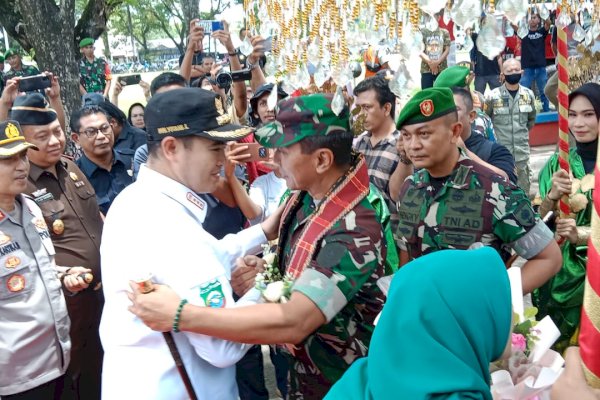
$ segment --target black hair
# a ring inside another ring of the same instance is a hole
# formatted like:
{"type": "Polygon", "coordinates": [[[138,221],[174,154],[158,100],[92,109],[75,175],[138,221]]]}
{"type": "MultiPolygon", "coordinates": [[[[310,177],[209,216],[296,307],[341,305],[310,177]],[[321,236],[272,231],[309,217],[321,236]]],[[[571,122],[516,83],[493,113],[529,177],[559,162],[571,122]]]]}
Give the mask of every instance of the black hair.
{"type": "Polygon", "coordinates": [[[464,88],[460,87],[454,87],[451,89],[454,95],[458,95],[462,98],[466,108],[465,112],[471,112],[473,109],[473,101],[472,96],[470,92],[464,88]]]}
{"type": "Polygon", "coordinates": [[[128,110],[128,114],[127,118],[129,123],[132,124],[131,117],[132,113],[132,109],[137,106],[141,107],[144,111],[145,110],[145,106],[141,103],[137,102],[131,105],[128,110]]]}
{"type": "Polygon", "coordinates": [[[588,99],[592,105],[596,114],[596,118],[600,120],[600,85],[592,82],[588,82],[579,87],[571,92],[568,97],[570,104],[574,98],[578,96],[582,96],[588,99]]]}
{"type": "Polygon", "coordinates": [[[184,78],[179,74],[172,72],[165,72],[162,73],[152,80],[150,87],[150,91],[152,96],[154,96],[157,90],[158,90],[162,87],[172,85],[179,85],[182,87],[186,87],[186,82],[184,78]]]}
{"type": "Polygon", "coordinates": [[[352,145],[354,137],[352,133],[347,131],[339,131],[337,132],[332,132],[327,135],[310,136],[305,138],[300,141],[301,152],[304,154],[311,154],[318,149],[325,148],[331,150],[334,156],[334,164],[339,167],[349,165],[352,159],[352,145]]]}
{"type": "Polygon", "coordinates": [[[107,112],[99,106],[95,105],[89,105],[81,108],[73,113],[70,120],[70,125],[71,131],[76,133],[80,133],[81,126],[80,119],[87,116],[95,114],[101,114],[105,116],[108,121],[109,117],[107,112]]]}
{"type": "Polygon", "coordinates": [[[202,64],[206,58],[211,58],[216,61],[217,59],[217,58],[214,54],[210,53],[205,53],[203,52],[200,56],[200,63],[202,64]]]}
{"type": "Polygon", "coordinates": [[[391,103],[391,110],[390,115],[393,120],[395,115],[396,97],[393,92],[389,89],[388,80],[383,76],[378,75],[371,77],[364,80],[359,83],[354,90],[354,96],[370,90],[375,90],[379,104],[383,106],[387,103],[391,103]]]}

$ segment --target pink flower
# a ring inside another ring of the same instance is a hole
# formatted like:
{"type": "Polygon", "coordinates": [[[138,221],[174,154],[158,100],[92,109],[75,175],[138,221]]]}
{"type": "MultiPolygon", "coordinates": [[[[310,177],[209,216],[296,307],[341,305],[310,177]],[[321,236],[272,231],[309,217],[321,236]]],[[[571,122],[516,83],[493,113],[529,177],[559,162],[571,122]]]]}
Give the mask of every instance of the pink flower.
{"type": "Polygon", "coordinates": [[[513,351],[525,351],[526,349],[526,339],[522,334],[518,334],[512,333],[511,344],[512,342],[512,347],[513,351]]]}

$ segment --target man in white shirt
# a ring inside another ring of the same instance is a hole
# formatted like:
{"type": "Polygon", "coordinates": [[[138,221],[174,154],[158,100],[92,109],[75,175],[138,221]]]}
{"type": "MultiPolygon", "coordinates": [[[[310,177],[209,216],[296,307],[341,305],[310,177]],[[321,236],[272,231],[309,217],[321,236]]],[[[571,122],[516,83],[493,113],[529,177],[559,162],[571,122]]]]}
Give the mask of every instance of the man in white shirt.
{"type": "MultiPolygon", "coordinates": [[[[229,235],[219,241],[205,231],[202,226],[208,206],[196,193],[212,193],[219,180],[219,173],[224,162],[224,142],[238,139],[250,133],[251,129],[231,124],[229,116],[216,107],[217,95],[200,89],[182,88],[155,95],[148,104],[145,115],[148,138],[149,160],[141,167],[137,181],[120,193],[113,203],[105,221],[101,249],[103,281],[106,303],[100,327],[100,334],[105,353],[102,386],[103,399],[135,398],[144,399],[184,399],[189,397],[162,335],[149,329],[127,310],[129,303],[126,294],[128,282],[152,274],[154,282],[167,284],[195,305],[211,307],[234,307],[230,278],[235,259],[248,253],[255,254],[261,250],[260,245],[276,236],[277,225],[270,220],[234,235],[229,235]]],[[[184,332],[172,334],[198,399],[237,399],[238,394],[235,379],[235,364],[244,354],[248,346],[202,335],[184,332]]],[[[253,303],[259,299],[243,298],[238,303],[253,303]]]]}

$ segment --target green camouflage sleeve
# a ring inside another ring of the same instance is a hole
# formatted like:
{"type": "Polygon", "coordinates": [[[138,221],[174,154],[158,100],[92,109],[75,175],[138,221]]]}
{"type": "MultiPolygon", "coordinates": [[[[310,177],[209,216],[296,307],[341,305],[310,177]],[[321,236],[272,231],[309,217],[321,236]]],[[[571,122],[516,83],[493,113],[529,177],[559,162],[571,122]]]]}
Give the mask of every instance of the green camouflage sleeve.
{"type": "Polygon", "coordinates": [[[371,183],[370,186],[370,191],[367,197],[370,203],[376,211],[378,221],[379,221],[382,226],[387,247],[387,255],[385,265],[385,275],[391,275],[397,271],[399,263],[399,258],[393,233],[391,227],[391,216],[383,196],[379,190],[371,183]]]}
{"type": "Polygon", "coordinates": [[[521,256],[526,259],[530,259],[544,249],[553,238],[552,233],[542,221],[538,219],[532,207],[529,199],[521,189],[511,184],[506,185],[499,182],[492,182],[491,201],[496,201],[496,206],[494,210],[493,225],[494,234],[516,251],[521,256]]]}
{"type": "MultiPolygon", "coordinates": [[[[397,205],[397,209],[402,202],[405,195],[408,190],[414,183],[414,175],[410,175],[406,179],[401,187],[399,195],[397,205]]],[[[402,234],[398,228],[398,230],[394,236],[396,243],[398,249],[405,251],[407,251],[407,247],[402,234]]],[[[399,213],[399,227],[402,223],[403,215],[399,213]]]]}
{"type": "Polygon", "coordinates": [[[325,316],[328,323],[347,304],[374,274],[383,276],[384,261],[386,256],[386,251],[381,226],[377,221],[373,210],[359,210],[355,209],[347,214],[329,234],[325,236],[321,248],[315,258],[295,282],[292,291],[297,291],[302,293],[313,301],[325,316]]]}

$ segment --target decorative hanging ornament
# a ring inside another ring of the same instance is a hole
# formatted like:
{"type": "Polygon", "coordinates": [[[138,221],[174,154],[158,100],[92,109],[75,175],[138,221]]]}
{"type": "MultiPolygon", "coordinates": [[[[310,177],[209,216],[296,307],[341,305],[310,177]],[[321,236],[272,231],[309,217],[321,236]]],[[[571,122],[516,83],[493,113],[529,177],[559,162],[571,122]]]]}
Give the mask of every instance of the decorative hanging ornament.
{"type": "Polygon", "coordinates": [[[496,19],[492,16],[488,16],[485,21],[476,41],[478,50],[489,59],[492,60],[496,58],[504,49],[506,45],[506,41],[502,31],[496,19]]]}
{"type": "Polygon", "coordinates": [[[425,26],[427,30],[432,31],[433,31],[437,30],[439,26],[437,20],[433,16],[429,15],[427,15],[426,18],[425,26]]]}
{"type": "Polygon", "coordinates": [[[500,11],[504,12],[505,15],[510,22],[516,23],[527,15],[528,5],[527,0],[503,0],[500,5],[501,7],[500,11]]]}
{"type": "Polygon", "coordinates": [[[419,0],[417,1],[419,8],[420,8],[425,12],[428,14],[432,15],[437,13],[441,10],[446,6],[446,0],[419,0]]]}
{"type": "Polygon", "coordinates": [[[249,37],[247,36],[242,42],[240,46],[240,51],[243,55],[247,57],[248,56],[253,52],[253,46],[251,42],[249,37]]]}
{"type": "Polygon", "coordinates": [[[267,104],[268,110],[274,110],[275,107],[278,101],[278,87],[277,83],[275,83],[267,99],[267,104]]]}
{"type": "Polygon", "coordinates": [[[550,13],[548,9],[545,4],[543,4],[539,7],[539,11],[540,17],[542,20],[542,21],[546,20],[550,17],[550,13]]]}
{"type": "Polygon", "coordinates": [[[481,15],[482,11],[481,0],[458,0],[455,5],[453,9],[453,19],[456,25],[466,28],[471,26],[478,21],[481,15]]]}
{"type": "Polygon", "coordinates": [[[321,88],[324,84],[331,76],[331,72],[329,66],[324,63],[325,62],[320,62],[313,76],[315,84],[317,85],[317,87],[321,88]]]}
{"type": "Polygon", "coordinates": [[[409,85],[411,81],[411,76],[409,71],[404,62],[401,62],[398,68],[395,72],[393,78],[390,80],[389,85],[390,90],[398,97],[401,98],[405,96],[409,90],[409,85]]]}
{"type": "Polygon", "coordinates": [[[463,49],[465,52],[469,52],[473,49],[474,45],[474,43],[470,35],[465,35],[465,41],[464,39],[463,49]]]}
{"type": "Polygon", "coordinates": [[[573,39],[579,42],[583,41],[585,38],[586,33],[584,29],[582,28],[580,24],[576,24],[572,35],[573,39]]]}
{"type": "Polygon", "coordinates": [[[344,96],[343,95],[341,86],[338,86],[336,90],[335,94],[332,100],[331,107],[332,111],[338,116],[343,111],[345,104],[344,96]]]}
{"type": "Polygon", "coordinates": [[[524,39],[528,34],[529,33],[529,29],[527,21],[524,19],[522,19],[519,23],[518,27],[517,34],[520,39],[524,39]]]}

